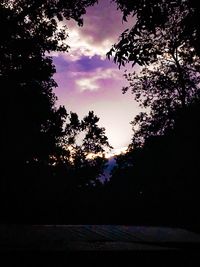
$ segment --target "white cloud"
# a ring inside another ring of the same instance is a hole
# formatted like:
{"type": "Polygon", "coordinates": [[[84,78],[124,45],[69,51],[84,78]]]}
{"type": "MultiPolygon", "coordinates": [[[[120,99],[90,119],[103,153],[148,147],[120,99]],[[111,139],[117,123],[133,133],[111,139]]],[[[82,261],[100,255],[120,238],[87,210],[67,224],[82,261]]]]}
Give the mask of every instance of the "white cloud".
{"type": "Polygon", "coordinates": [[[95,91],[99,89],[99,87],[96,83],[97,79],[96,80],[93,76],[93,78],[83,78],[79,80],[76,81],[76,83],[79,88],[81,92],[88,90],[91,91],[95,91]]]}
{"type": "Polygon", "coordinates": [[[117,8],[115,3],[108,0],[101,0],[98,4],[88,8],[86,14],[83,18],[84,19],[84,23],[83,27],[79,27],[76,22],[72,21],[73,20],[58,23],[60,28],[67,25],[68,31],[68,37],[66,41],[69,46],[70,46],[69,53],[65,54],[66,59],[71,61],[75,61],[79,59],[83,56],[92,57],[96,55],[102,59],[106,59],[106,54],[111,48],[114,43],[116,43],[119,36],[125,29],[130,27],[133,23],[132,19],[127,23],[122,23],[122,14],[117,8]]]}
{"type": "Polygon", "coordinates": [[[81,92],[88,90],[91,91],[95,91],[99,90],[102,86],[100,83],[101,81],[111,79],[120,79],[121,81],[121,76],[118,69],[111,69],[113,68],[108,69],[98,68],[95,72],[85,73],[85,72],[81,74],[81,76],[80,78],[80,74],[75,73],[74,76],[77,76],[77,79],[74,81],[81,92]]]}
{"type": "Polygon", "coordinates": [[[108,159],[115,156],[127,153],[127,151],[128,147],[126,145],[125,147],[117,148],[113,149],[112,151],[107,153],[106,155],[106,159],[107,157],[108,159]]]}
{"type": "MultiPolygon", "coordinates": [[[[83,35],[80,31],[84,28],[79,28],[79,27],[75,25],[71,27],[69,27],[69,35],[66,41],[70,48],[68,49],[69,53],[67,53],[63,56],[68,60],[71,61],[75,61],[79,60],[82,56],[86,56],[90,58],[91,58],[96,55],[101,57],[99,58],[103,59],[106,59],[106,54],[110,49],[112,45],[115,42],[111,39],[106,39],[101,42],[100,44],[94,43],[94,39],[87,35],[83,35]]],[[[60,53],[55,52],[57,53],[51,54],[54,56],[58,56],[60,53]]]]}

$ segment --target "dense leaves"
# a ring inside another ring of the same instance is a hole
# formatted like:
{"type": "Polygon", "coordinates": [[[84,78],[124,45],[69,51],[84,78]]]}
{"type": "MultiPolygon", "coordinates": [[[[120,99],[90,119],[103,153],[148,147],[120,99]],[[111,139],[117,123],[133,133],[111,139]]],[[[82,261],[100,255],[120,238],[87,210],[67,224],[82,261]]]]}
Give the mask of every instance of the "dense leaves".
{"type": "Polygon", "coordinates": [[[99,176],[102,175],[105,165],[107,161],[105,158],[105,153],[109,151],[112,147],[109,145],[108,140],[105,134],[105,129],[98,126],[99,117],[95,116],[93,111],[91,111],[80,121],[76,113],[71,112],[65,126],[65,134],[61,140],[61,147],[65,147],[66,152],[68,156],[66,161],[70,162],[70,169],[72,172],[76,181],[77,186],[94,185],[99,182],[99,176]]]}
{"type": "Polygon", "coordinates": [[[183,17],[181,6],[173,9],[173,13],[168,16],[168,19],[162,27],[156,29],[156,32],[149,35],[149,30],[145,29],[140,32],[138,36],[137,42],[132,41],[130,42],[139,49],[141,43],[146,52],[141,49],[141,56],[132,49],[131,55],[137,54],[139,62],[138,63],[145,66],[129,74],[125,73],[125,77],[130,82],[128,87],[123,88],[123,93],[130,89],[133,94],[135,99],[145,111],[136,116],[132,123],[134,131],[134,135],[133,142],[135,146],[144,144],[144,139],[154,135],[163,135],[168,129],[172,128],[175,120],[178,109],[183,109],[189,104],[199,97],[199,82],[200,60],[195,48],[191,45],[190,41],[185,39],[183,35],[178,35],[182,31],[181,18],[183,17]]]}
{"type": "Polygon", "coordinates": [[[68,19],[72,18],[81,23],[81,15],[85,13],[85,8],[95,1],[29,1],[17,0],[15,1],[0,1],[0,29],[2,37],[0,41],[1,52],[0,55],[0,82],[2,89],[2,96],[3,102],[1,106],[1,110],[3,127],[3,135],[1,139],[5,157],[5,161],[11,161],[11,155],[18,155],[17,158],[22,157],[24,161],[37,159],[42,156],[48,158],[51,150],[55,148],[56,139],[63,134],[61,124],[67,113],[61,107],[58,111],[55,107],[56,98],[52,90],[57,86],[53,78],[55,70],[51,57],[46,56],[46,52],[57,51],[66,51],[68,47],[64,41],[67,37],[65,27],[59,27],[59,20],[68,19]]]}
{"type": "Polygon", "coordinates": [[[177,111],[184,108],[195,100],[199,98],[199,84],[200,80],[199,73],[200,62],[197,56],[192,57],[192,50],[189,54],[183,45],[182,47],[177,47],[172,53],[168,48],[164,48],[160,56],[159,61],[152,63],[150,67],[144,67],[139,73],[135,72],[124,75],[130,84],[129,87],[123,88],[124,93],[130,89],[133,94],[135,99],[144,110],[148,110],[143,112],[137,115],[132,123],[135,133],[135,143],[137,138],[147,138],[152,135],[163,135],[168,129],[172,128],[177,115],[177,111]]]}
{"type": "Polygon", "coordinates": [[[82,26],[82,16],[85,12],[86,7],[95,3],[97,1],[79,1],[75,0],[69,1],[40,0],[34,1],[21,0],[7,1],[0,0],[0,75],[1,97],[1,152],[3,156],[2,163],[0,194],[3,214],[6,221],[10,215],[11,220],[18,220],[15,211],[24,219],[26,216],[25,210],[30,209],[30,214],[42,203],[55,200],[52,195],[60,191],[63,201],[67,186],[74,189],[80,185],[84,186],[93,180],[93,184],[98,183],[98,177],[102,172],[106,161],[103,155],[105,149],[109,145],[105,133],[105,129],[98,127],[97,123],[99,119],[91,112],[80,123],[77,115],[72,112],[69,116],[64,107],[56,107],[56,97],[53,91],[57,85],[52,76],[56,71],[49,53],[53,51],[58,51],[66,52],[68,48],[66,41],[67,36],[66,27],[61,25],[66,24],[66,20],[75,19],[82,26]],[[82,132],[86,134],[82,146],[77,145],[75,137],[82,132]],[[103,154],[93,160],[88,158],[89,153],[99,153],[103,154]],[[90,167],[91,173],[87,177],[90,167]]]}
{"type": "Polygon", "coordinates": [[[116,158],[117,163],[110,182],[110,190],[116,195],[121,196],[121,202],[128,207],[125,214],[131,222],[131,214],[135,213],[135,217],[139,217],[145,223],[174,225],[178,224],[184,227],[194,227],[197,231],[199,222],[197,213],[199,204],[199,174],[200,170],[197,161],[200,144],[199,139],[199,109],[200,105],[199,98],[199,79],[200,63],[199,52],[200,36],[199,32],[200,28],[199,19],[200,10],[195,1],[148,1],[142,0],[131,1],[115,0],[124,15],[124,20],[128,20],[133,15],[135,23],[131,29],[127,29],[120,37],[118,43],[114,45],[108,54],[109,59],[114,54],[114,62],[120,66],[129,63],[136,67],[132,73],[124,73],[130,85],[122,89],[124,94],[130,89],[135,99],[143,110],[132,122],[134,133],[132,142],[127,153],[116,158]]]}
{"type": "Polygon", "coordinates": [[[119,9],[121,9],[124,15],[124,20],[128,19],[129,15],[135,17],[135,23],[131,29],[127,29],[120,37],[119,42],[115,44],[108,54],[110,57],[114,52],[114,61],[120,65],[124,65],[128,62],[136,63],[140,65],[147,63],[151,60],[157,58],[159,51],[156,46],[155,39],[158,39],[160,35],[165,34],[166,25],[170,22],[172,16],[178,13],[178,15],[171,25],[176,33],[177,39],[180,39],[190,43],[191,47],[194,47],[197,54],[200,52],[200,33],[199,35],[200,27],[199,20],[200,10],[196,1],[190,0],[186,0],[164,1],[160,0],[156,1],[152,0],[149,1],[143,0],[134,1],[112,0],[117,3],[119,9]],[[145,31],[147,33],[146,38],[141,37],[145,31]]]}

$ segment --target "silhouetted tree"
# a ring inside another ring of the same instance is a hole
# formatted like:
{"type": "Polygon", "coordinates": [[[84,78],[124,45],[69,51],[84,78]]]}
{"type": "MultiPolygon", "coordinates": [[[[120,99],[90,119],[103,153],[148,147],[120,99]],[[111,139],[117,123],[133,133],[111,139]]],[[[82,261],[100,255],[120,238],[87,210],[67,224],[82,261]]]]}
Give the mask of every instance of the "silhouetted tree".
{"type": "Polygon", "coordinates": [[[161,34],[165,33],[166,26],[171,19],[172,15],[178,13],[176,21],[171,25],[176,31],[178,41],[179,39],[183,40],[196,50],[195,51],[199,56],[200,50],[200,27],[199,20],[200,10],[196,1],[192,0],[186,0],[164,1],[160,0],[156,1],[152,0],[149,1],[143,0],[134,1],[112,0],[117,3],[118,7],[123,13],[123,19],[126,21],[130,15],[135,18],[132,28],[126,30],[122,34],[118,43],[114,45],[108,54],[111,56],[114,52],[114,61],[120,65],[124,65],[128,62],[137,63],[141,66],[160,55],[155,44],[155,40],[157,40],[161,34]],[[145,31],[148,34],[146,39],[141,38],[141,37],[145,31]]]}
{"type": "MultiPolygon", "coordinates": [[[[81,15],[85,13],[85,8],[95,1],[70,1],[70,3],[63,1],[17,1],[1,1],[0,5],[1,44],[0,68],[1,78],[0,82],[3,89],[2,99],[4,99],[4,105],[2,105],[2,118],[6,124],[3,128],[4,130],[2,140],[6,151],[12,151],[13,155],[18,155],[18,159],[22,156],[26,161],[38,156],[34,154],[37,149],[42,150],[42,147],[46,142],[37,141],[51,128],[51,134],[46,135],[52,136],[52,128],[55,127],[55,117],[61,114],[61,109],[57,112],[55,105],[56,98],[52,90],[57,86],[53,78],[55,70],[51,57],[46,56],[46,52],[57,51],[67,51],[68,46],[63,42],[67,36],[65,27],[60,27],[58,20],[74,18],[80,25],[82,22],[81,15]],[[30,152],[33,155],[26,155],[30,152]],[[14,128],[18,131],[13,132],[14,128]],[[8,100],[9,106],[7,105],[8,100]]],[[[44,140],[48,140],[45,136],[44,140]]]]}
{"type": "Polygon", "coordinates": [[[199,207],[199,188],[200,184],[199,177],[200,170],[198,162],[198,152],[200,148],[199,135],[200,124],[199,115],[199,99],[191,103],[184,109],[179,109],[173,128],[163,135],[152,136],[145,140],[144,146],[130,149],[128,153],[116,157],[117,165],[113,171],[109,186],[109,190],[112,197],[113,205],[119,200],[120,204],[117,212],[123,215],[124,221],[135,224],[160,225],[174,226],[190,228],[197,231],[199,227],[198,211],[199,207]],[[128,211],[123,211],[125,206],[128,211]]]}
{"type": "Polygon", "coordinates": [[[133,73],[125,74],[126,79],[129,81],[130,85],[122,90],[124,94],[129,88],[132,92],[136,101],[139,102],[140,107],[148,110],[137,115],[132,123],[134,132],[134,144],[142,145],[145,138],[154,135],[162,135],[171,128],[172,128],[176,119],[178,110],[183,109],[189,104],[198,99],[200,94],[199,87],[200,78],[199,74],[200,66],[200,62],[199,57],[193,55],[193,49],[183,43],[177,46],[173,45],[176,40],[171,41],[171,35],[159,42],[161,43],[157,47],[160,51],[160,55],[158,60],[149,66],[145,67],[138,73],[136,71],[133,73]],[[167,42],[170,46],[166,45],[167,42]]]}
{"type": "MultiPolygon", "coordinates": [[[[198,166],[196,154],[199,149],[199,123],[198,112],[200,106],[199,101],[199,27],[197,16],[199,9],[193,1],[125,1],[117,1],[124,14],[124,18],[131,14],[136,15],[136,22],[131,31],[127,30],[121,35],[119,43],[112,48],[108,56],[115,54],[114,61],[120,66],[130,62],[141,65],[139,70],[125,76],[129,82],[129,86],[123,89],[124,94],[130,88],[135,98],[146,112],[141,112],[132,123],[134,131],[133,141],[129,148],[129,152],[125,155],[119,156],[116,160],[118,164],[113,172],[110,184],[112,188],[111,192],[120,192],[123,200],[125,196],[131,200],[130,208],[136,216],[141,219],[142,223],[153,224],[177,225],[187,227],[197,227],[199,222],[197,218],[199,198],[198,199],[199,181],[198,177],[200,170],[198,166]],[[192,23],[187,23],[190,17],[192,23]]],[[[124,216],[132,221],[132,217],[126,212],[124,216]]]]}
{"type": "Polygon", "coordinates": [[[1,178],[1,203],[6,203],[4,206],[6,213],[12,205],[13,210],[18,207],[25,205],[26,201],[32,194],[37,183],[37,179],[46,177],[50,172],[50,167],[53,157],[60,157],[65,151],[60,146],[59,142],[64,134],[63,125],[67,115],[64,107],[56,108],[55,105],[56,98],[53,89],[57,86],[53,78],[55,70],[51,57],[47,56],[51,51],[67,51],[68,47],[65,42],[67,36],[66,27],[62,27],[62,20],[68,20],[72,18],[82,25],[82,20],[81,16],[85,13],[85,8],[95,2],[91,0],[85,1],[51,1],[47,0],[31,1],[24,0],[4,1],[0,1],[0,31],[1,35],[0,44],[0,84],[2,91],[1,100],[1,151],[3,156],[1,178]]]}
{"type": "MultiPolygon", "coordinates": [[[[136,71],[130,74],[125,74],[126,79],[131,83],[128,87],[123,88],[123,94],[130,88],[134,96],[136,101],[138,101],[141,107],[148,110],[148,112],[141,112],[132,123],[135,132],[133,141],[135,145],[142,145],[144,139],[152,135],[163,135],[169,128],[173,127],[173,125],[178,109],[184,108],[195,99],[199,97],[199,81],[200,61],[195,49],[191,44],[189,40],[184,38],[184,36],[179,34],[182,30],[181,19],[183,15],[182,5],[178,7],[173,7],[173,14],[170,10],[167,19],[162,27],[157,27],[154,33],[149,32],[148,26],[144,27],[138,32],[136,40],[132,39],[129,40],[130,44],[134,46],[138,49],[138,53],[134,49],[129,51],[126,45],[122,45],[124,52],[121,51],[120,54],[126,52],[133,59],[129,60],[144,66],[141,71],[136,71]]],[[[139,18],[137,23],[147,23],[139,18]]],[[[128,34],[125,31],[123,39],[126,39],[128,34]]],[[[125,64],[126,60],[125,58],[121,61],[125,64]]],[[[165,8],[170,8],[167,3],[165,8]]]]}
{"type": "Polygon", "coordinates": [[[98,126],[99,117],[95,116],[93,111],[90,111],[88,115],[86,116],[80,121],[76,113],[70,113],[69,121],[65,127],[65,134],[62,146],[64,146],[68,152],[69,156],[69,161],[71,162],[73,173],[74,171],[74,177],[77,181],[77,185],[81,186],[90,185],[95,185],[98,181],[98,177],[102,174],[105,167],[105,163],[108,161],[105,158],[105,152],[111,148],[108,142],[108,140],[105,134],[105,129],[98,126]]]}

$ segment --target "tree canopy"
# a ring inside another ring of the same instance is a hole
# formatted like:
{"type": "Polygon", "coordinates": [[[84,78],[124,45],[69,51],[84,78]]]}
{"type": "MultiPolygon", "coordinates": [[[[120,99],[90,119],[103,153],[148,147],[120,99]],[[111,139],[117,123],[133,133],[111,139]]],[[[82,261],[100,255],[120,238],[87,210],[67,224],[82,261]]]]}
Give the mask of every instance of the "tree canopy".
{"type": "Polygon", "coordinates": [[[199,97],[199,80],[200,62],[198,46],[199,38],[198,31],[200,27],[195,19],[200,9],[191,1],[129,1],[120,1],[115,1],[123,12],[125,21],[129,15],[135,16],[135,24],[131,29],[127,29],[120,37],[119,43],[115,44],[108,54],[109,58],[114,52],[114,61],[120,66],[130,62],[134,66],[136,63],[136,70],[132,73],[126,73],[125,76],[130,85],[122,89],[124,94],[129,88],[133,94],[135,99],[145,111],[136,116],[132,123],[134,132],[133,142],[135,146],[144,144],[145,138],[156,135],[163,135],[168,130],[173,127],[179,109],[183,109],[189,104],[199,97]],[[189,18],[191,18],[191,23],[187,23],[189,18]]]}
{"type": "Polygon", "coordinates": [[[66,27],[61,27],[58,21],[73,19],[77,21],[80,26],[82,23],[82,16],[85,12],[86,7],[96,2],[94,1],[51,1],[43,0],[35,1],[12,0],[0,2],[0,26],[1,36],[0,45],[1,49],[0,62],[0,82],[2,89],[2,96],[3,102],[1,106],[2,122],[3,129],[1,141],[6,161],[11,161],[11,155],[18,155],[13,161],[20,160],[20,156],[25,161],[35,158],[38,160],[39,154],[42,158],[47,157],[55,147],[56,139],[63,134],[61,126],[66,115],[66,111],[61,106],[58,110],[55,106],[56,98],[53,90],[57,85],[53,78],[54,73],[56,71],[51,58],[46,54],[52,51],[67,51],[68,47],[66,43],[67,34],[66,27]]]}
{"type": "MultiPolygon", "coordinates": [[[[64,136],[60,140],[60,146],[64,149],[63,153],[64,157],[61,159],[64,164],[69,164],[75,180],[78,186],[93,185],[97,184],[99,181],[99,176],[103,174],[104,168],[107,161],[105,157],[105,153],[109,151],[113,147],[111,147],[105,134],[105,128],[98,126],[99,118],[95,115],[93,111],[91,111],[80,121],[77,114],[72,112],[69,114],[65,124],[64,136]]],[[[55,160],[59,163],[59,161],[55,160]]]]}
{"type": "Polygon", "coordinates": [[[178,110],[183,109],[194,101],[199,98],[200,94],[199,87],[200,78],[199,74],[200,68],[200,58],[194,53],[194,48],[184,42],[178,42],[175,34],[172,28],[166,28],[165,32],[159,40],[154,40],[157,45],[157,50],[159,54],[157,60],[153,60],[149,66],[142,67],[140,71],[135,71],[132,73],[124,74],[130,85],[122,89],[124,94],[129,88],[132,92],[136,101],[139,102],[140,107],[149,111],[145,112],[141,112],[132,123],[135,130],[135,140],[140,137],[146,137],[153,135],[163,135],[168,130],[173,127],[174,122],[176,119],[178,110]]]}
{"type": "Polygon", "coordinates": [[[143,65],[154,59],[159,55],[159,51],[156,46],[155,40],[158,40],[159,36],[165,33],[166,26],[171,20],[172,16],[177,13],[176,20],[171,25],[174,29],[176,31],[177,39],[182,41],[189,42],[191,47],[194,47],[197,54],[200,54],[200,27],[199,20],[200,10],[198,4],[193,0],[186,0],[164,1],[160,0],[156,1],[152,0],[138,0],[134,1],[112,0],[117,3],[118,8],[123,11],[123,19],[127,20],[129,16],[135,17],[135,23],[132,28],[128,29],[121,34],[119,42],[115,44],[108,54],[110,56],[114,53],[114,60],[119,66],[131,62],[135,64],[143,65]],[[142,36],[145,31],[146,35],[146,40],[142,36]]]}
{"type": "Polygon", "coordinates": [[[147,214],[158,221],[163,216],[163,223],[177,221],[185,227],[193,224],[190,218],[197,218],[199,198],[199,167],[197,163],[197,156],[200,145],[199,138],[199,115],[200,101],[199,97],[200,67],[199,49],[200,39],[199,8],[196,2],[188,0],[182,1],[148,1],[142,0],[131,1],[115,0],[119,7],[123,12],[125,21],[129,16],[135,16],[135,23],[131,29],[127,29],[120,37],[119,42],[115,44],[109,53],[108,57],[114,56],[114,60],[119,66],[131,63],[135,68],[132,73],[125,73],[125,77],[130,84],[122,90],[124,94],[130,89],[135,99],[143,110],[132,122],[134,132],[132,142],[127,153],[116,158],[117,163],[110,181],[112,189],[132,200],[132,206],[139,207],[140,211],[139,216],[146,218],[147,214]],[[125,188],[121,187],[122,182],[125,188]]]}
{"type": "Polygon", "coordinates": [[[75,113],[68,114],[64,107],[56,107],[56,98],[54,90],[57,85],[53,77],[56,71],[55,67],[49,53],[53,51],[68,52],[68,46],[66,41],[67,35],[67,27],[60,23],[64,20],[74,19],[81,26],[83,22],[82,15],[86,13],[86,8],[97,1],[91,0],[74,0],[68,1],[58,0],[11,0],[7,1],[1,0],[0,5],[0,73],[1,99],[1,151],[3,155],[0,192],[2,205],[5,212],[9,210],[14,212],[27,207],[30,203],[34,204],[35,196],[39,193],[38,199],[42,200],[52,192],[54,187],[59,189],[61,179],[64,187],[67,183],[64,179],[76,178],[74,169],[88,170],[88,168],[92,168],[92,174],[82,180],[83,186],[91,181],[95,182],[102,171],[106,161],[103,156],[90,160],[86,157],[90,153],[104,153],[105,147],[109,146],[105,133],[105,129],[98,127],[97,123],[99,119],[91,112],[81,122],[75,113]],[[82,146],[78,146],[73,138],[73,130],[75,135],[82,132],[87,133],[82,146]],[[68,148],[72,144],[76,147],[76,153],[68,148]],[[55,186],[54,178],[58,179],[55,186]],[[83,161],[83,167],[78,165],[83,161]],[[23,203],[26,198],[27,204],[23,203]]]}

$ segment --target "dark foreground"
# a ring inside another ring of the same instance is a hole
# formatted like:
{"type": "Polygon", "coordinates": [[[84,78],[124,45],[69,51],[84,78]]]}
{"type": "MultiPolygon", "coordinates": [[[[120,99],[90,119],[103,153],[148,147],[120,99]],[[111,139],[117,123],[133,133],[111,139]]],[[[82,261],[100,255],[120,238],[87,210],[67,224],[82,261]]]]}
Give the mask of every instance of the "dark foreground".
{"type": "MultiPolygon", "coordinates": [[[[40,261],[38,256],[46,257],[43,266],[51,265],[58,266],[65,259],[64,265],[70,261],[72,265],[76,263],[79,267],[82,260],[86,260],[85,263],[89,263],[97,265],[99,263],[102,267],[108,264],[109,257],[113,264],[121,262],[120,266],[127,266],[126,262],[134,261],[139,267],[138,262],[150,265],[149,264],[152,259],[152,263],[161,263],[158,260],[158,252],[162,254],[162,267],[165,262],[168,267],[172,259],[170,256],[174,253],[179,253],[180,258],[178,259],[179,263],[185,262],[185,257],[190,252],[195,252],[200,256],[200,235],[183,229],[177,229],[157,227],[149,227],[109,225],[42,225],[0,225],[0,249],[1,255],[5,256],[8,262],[14,259],[14,263],[21,263],[16,261],[26,257],[26,262],[23,266],[37,266],[40,261]],[[89,262],[92,258],[93,262],[89,262]],[[54,254],[54,259],[51,258],[54,254]]],[[[194,258],[188,257],[188,265],[194,258]]]]}
{"type": "Polygon", "coordinates": [[[183,229],[176,229],[160,227],[119,226],[117,225],[64,225],[62,226],[54,225],[1,225],[0,230],[0,250],[3,251],[79,251],[116,251],[139,250],[165,250],[196,249],[200,249],[200,235],[183,229]]]}

